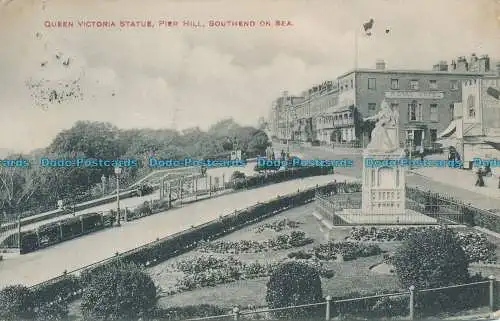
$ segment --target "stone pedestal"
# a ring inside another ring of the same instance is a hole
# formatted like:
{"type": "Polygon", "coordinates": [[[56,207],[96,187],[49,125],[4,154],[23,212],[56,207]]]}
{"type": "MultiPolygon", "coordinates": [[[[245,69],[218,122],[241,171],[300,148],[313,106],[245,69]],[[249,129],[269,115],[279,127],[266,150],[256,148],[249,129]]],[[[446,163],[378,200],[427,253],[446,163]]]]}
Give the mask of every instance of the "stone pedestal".
{"type": "Polygon", "coordinates": [[[373,167],[367,166],[370,160],[375,160],[379,162],[386,161],[390,162],[402,158],[404,154],[403,149],[398,149],[392,152],[375,152],[367,149],[364,152],[363,162],[362,207],[362,214],[370,215],[377,214],[405,214],[406,196],[405,197],[406,172],[406,168],[389,164],[385,166],[378,165],[373,167]]]}

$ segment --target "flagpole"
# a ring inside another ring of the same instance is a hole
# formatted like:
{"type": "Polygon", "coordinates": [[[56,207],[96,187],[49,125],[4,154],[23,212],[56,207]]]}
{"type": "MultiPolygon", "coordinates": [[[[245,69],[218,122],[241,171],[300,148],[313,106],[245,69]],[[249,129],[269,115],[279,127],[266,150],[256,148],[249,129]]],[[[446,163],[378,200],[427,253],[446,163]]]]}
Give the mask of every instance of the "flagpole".
{"type": "Polygon", "coordinates": [[[358,57],[359,53],[358,44],[359,39],[358,38],[358,33],[355,29],[354,31],[354,65],[354,69],[357,69],[358,67],[358,57]]]}

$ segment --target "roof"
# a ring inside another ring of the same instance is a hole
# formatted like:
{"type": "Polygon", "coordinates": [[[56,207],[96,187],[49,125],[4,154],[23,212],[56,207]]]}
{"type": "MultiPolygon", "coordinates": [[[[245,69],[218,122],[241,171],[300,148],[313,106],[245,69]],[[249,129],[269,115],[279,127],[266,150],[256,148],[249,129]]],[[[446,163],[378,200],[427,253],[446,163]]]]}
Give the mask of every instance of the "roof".
{"type": "Polygon", "coordinates": [[[422,70],[414,70],[408,69],[410,70],[398,69],[363,69],[357,68],[359,69],[354,69],[347,72],[337,77],[339,79],[353,73],[372,73],[389,74],[393,73],[406,74],[413,74],[436,75],[445,75],[466,76],[474,76],[478,77],[487,76],[493,76],[496,74],[493,72],[466,72],[444,71],[422,70]]]}

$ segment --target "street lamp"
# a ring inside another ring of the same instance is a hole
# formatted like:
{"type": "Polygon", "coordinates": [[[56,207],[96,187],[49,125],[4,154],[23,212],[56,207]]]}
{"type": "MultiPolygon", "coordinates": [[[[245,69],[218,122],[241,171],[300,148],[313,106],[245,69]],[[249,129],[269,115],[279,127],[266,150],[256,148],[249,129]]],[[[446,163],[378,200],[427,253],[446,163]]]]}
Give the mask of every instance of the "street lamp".
{"type": "Polygon", "coordinates": [[[122,170],[122,168],[120,167],[116,167],[115,166],[114,171],[116,178],[116,191],[117,209],[117,224],[119,227],[121,223],[120,222],[121,215],[120,214],[120,200],[119,195],[120,191],[119,182],[119,175],[121,174],[122,170]]]}

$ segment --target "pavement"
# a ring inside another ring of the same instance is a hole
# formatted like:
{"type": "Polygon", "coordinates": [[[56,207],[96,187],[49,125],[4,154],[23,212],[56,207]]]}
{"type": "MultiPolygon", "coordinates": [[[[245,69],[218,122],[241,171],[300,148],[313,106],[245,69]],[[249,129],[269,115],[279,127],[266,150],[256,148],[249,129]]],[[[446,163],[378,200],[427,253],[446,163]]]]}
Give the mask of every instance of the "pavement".
{"type": "MultiPolygon", "coordinates": [[[[486,178],[485,183],[488,187],[474,187],[475,179],[474,174],[461,169],[436,168],[417,169],[407,175],[407,185],[451,196],[457,199],[469,203],[474,206],[484,209],[500,209],[500,190],[495,188],[499,182],[494,179],[486,178]]],[[[363,162],[361,150],[357,149],[342,149],[341,151],[324,147],[309,147],[301,146],[295,147],[289,146],[292,153],[296,151],[302,154],[305,159],[349,159],[353,160],[354,166],[349,168],[336,168],[335,171],[339,174],[360,179],[362,175],[363,162]]],[[[276,144],[275,149],[287,148],[276,144]]],[[[436,157],[444,158],[444,155],[437,155],[436,157]]]]}
{"type": "Polygon", "coordinates": [[[0,263],[0,288],[10,285],[19,284],[30,286],[61,275],[65,270],[72,271],[111,257],[117,252],[122,253],[153,241],[210,221],[222,216],[232,214],[235,210],[246,208],[260,202],[265,202],[280,195],[284,195],[316,186],[329,183],[333,180],[342,181],[351,181],[351,178],[336,174],[304,178],[221,196],[216,198],[190,204],[183,207],[146,217],[120,226],[90,234],[31,253],[5,258],[0,263]]]}
{"type": "MultiPolygon", "coordinates": [[[[88,213],[104,212],[109,211],[112,209],[116,209],[116,201],[102,205],[93,207],[73,213],[62,215],[41,221],[25,225],[22,226],[22,231],[30,230],[46,224],[77,216],[88,213]]],[[[221,183],[223,178],[228,181],[234,171],[240,171],[248,175],[254,175],[255,173],[254,169],[255,165],[254,163],[250,163],[243,167],[230,167],[212,168],[207,170],[207,175],[213,178],[218,177],[221,183]]],[[[145,201],[149,201],[160,198],[160,191],[157,189],[154,193],[140,197],[134,197],[120,200],[120,204],[121,208],[132,208],[144,203],[145,201]]],[[[7,237],[8,237],[9,233],[0,233],[0,242],[7,237]]],[[[200,184],[204,183],[199,182],[200,184]]]]}

